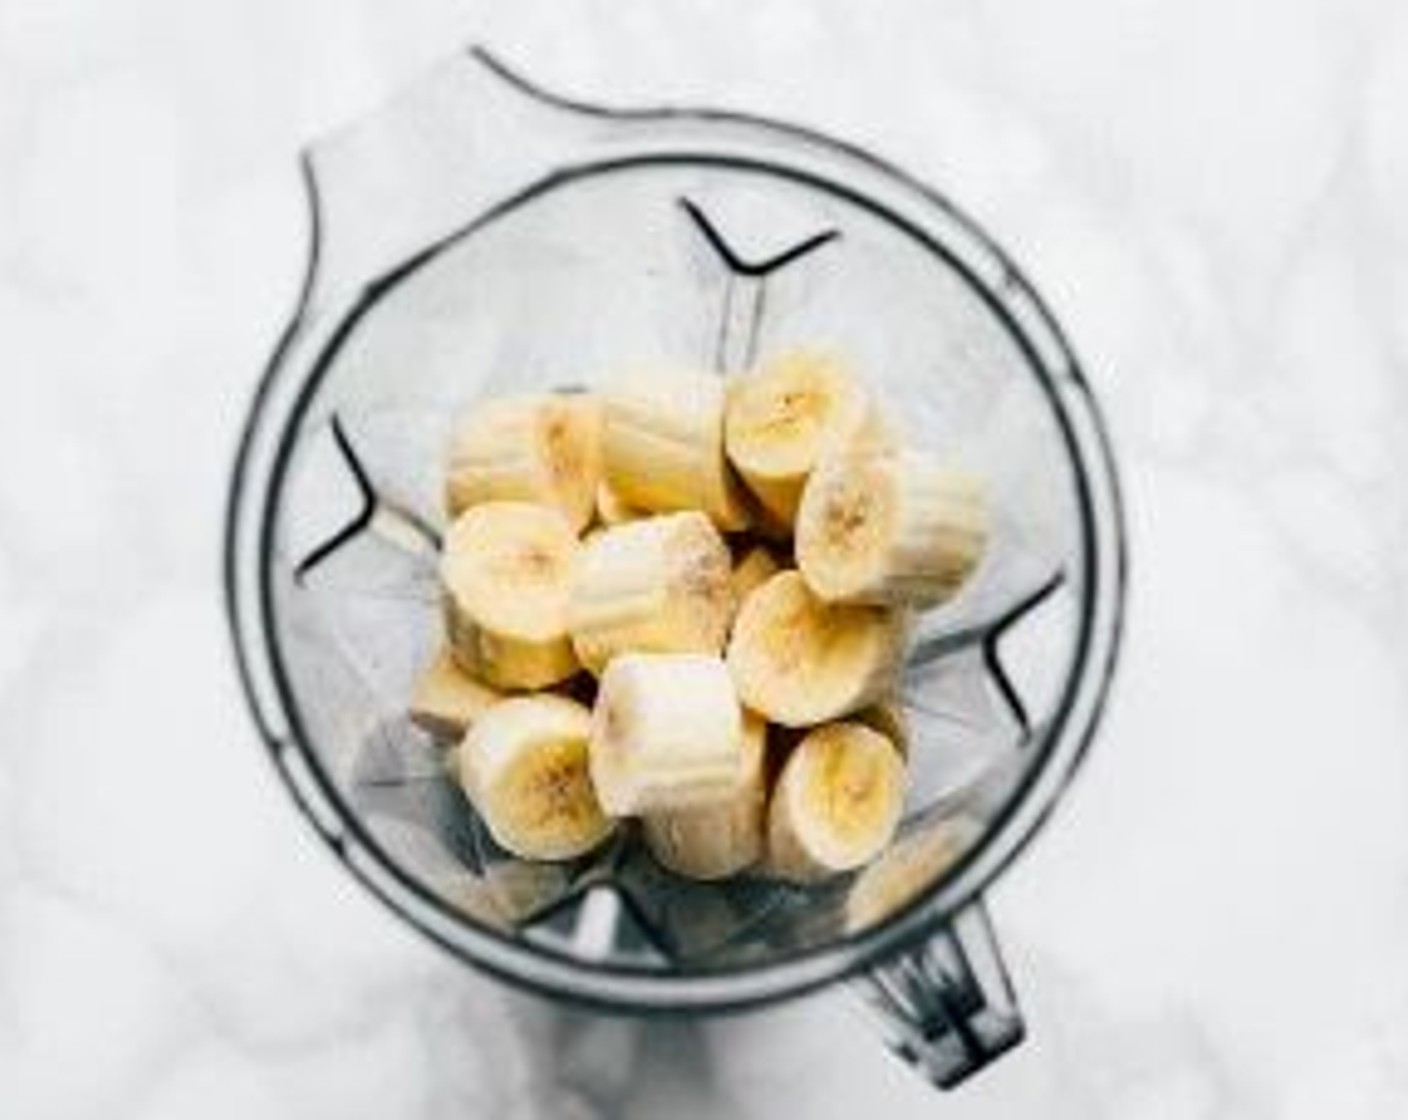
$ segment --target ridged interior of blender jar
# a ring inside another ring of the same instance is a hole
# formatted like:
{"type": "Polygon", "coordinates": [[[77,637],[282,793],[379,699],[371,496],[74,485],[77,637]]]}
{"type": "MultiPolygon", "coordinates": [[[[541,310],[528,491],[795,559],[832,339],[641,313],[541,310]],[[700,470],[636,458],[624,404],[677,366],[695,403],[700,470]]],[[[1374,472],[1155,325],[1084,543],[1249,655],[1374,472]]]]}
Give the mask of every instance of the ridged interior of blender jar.
{"type": "Polygon", "coordinates": [[[993,819],[1038,751],[1071,667],[1081,595],[1075,482],[1050,399],[1018,342],[960,268],[883,212],[838,188],[750,165],[655,160],[582,175],[535,194],[376,289],[359,307],[322,364],[294,440],[288,480],[274,508],[271,594],[276,640],[307,749],[386,856],[466,919],[570,957],[647,968],[724,968],[767,961],[827,943],[879,920],[933,886],[993,819]],[[977,471],[986,480],[994,513],[993,540],[980,569],[956,600],[923,617],[901,695],[911,734],[911,786],[899,844],[868,871],[804,891],[750,877],[697,885],[659,870],[640,844],[622,841],[572,865],[527,864],[495,848],[445,768],[443,752],[404,715],[413,679],[442,639],[434,541],[444,524],[441,495],[446,443],[452,422],[481,398],[533,390],[593,386],[624,370],[716,369],[722,377],[774,351],[799,345],[839,352],[874,390],[903,438],[977,471]]]}

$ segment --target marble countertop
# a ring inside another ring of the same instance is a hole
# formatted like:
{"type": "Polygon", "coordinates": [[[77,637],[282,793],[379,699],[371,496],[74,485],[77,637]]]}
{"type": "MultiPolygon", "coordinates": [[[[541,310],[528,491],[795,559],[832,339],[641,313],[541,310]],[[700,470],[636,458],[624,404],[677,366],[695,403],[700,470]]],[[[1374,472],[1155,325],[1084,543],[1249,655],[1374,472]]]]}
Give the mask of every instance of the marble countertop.
{"type": "Polygon", "coordinates": [[[851,1117],[1383,1120],[1408,1114],[1408,503],[1408,7],[1385,0],[1100,0],[855,4],[760,0],[730,10],[702,2],[369,0],[0,0],[0,977],[0,1114],[7,1118],[764,1116],[851,1117]],[[863,140],[961,199],[1025,263],[1076,339],[1113,426],[1128,497],[1134,576],[1124,662],[1095,753],[1057,819],[991,898],[1032,1033],[1025,1047],[953,1096],[940,1098],[886,1053],[841,994],[729,1020],[650,1025],[567,1014],[470,973],[389,918],[312,841],[263,758],[233,675],[217,581],[224,485],[252,385],[301,275],[305,214],[292,163],[302,141],[367,109],[456,44],[483,39],[552,87],[608,102],[719,103],[803,121],[863,140]]]}

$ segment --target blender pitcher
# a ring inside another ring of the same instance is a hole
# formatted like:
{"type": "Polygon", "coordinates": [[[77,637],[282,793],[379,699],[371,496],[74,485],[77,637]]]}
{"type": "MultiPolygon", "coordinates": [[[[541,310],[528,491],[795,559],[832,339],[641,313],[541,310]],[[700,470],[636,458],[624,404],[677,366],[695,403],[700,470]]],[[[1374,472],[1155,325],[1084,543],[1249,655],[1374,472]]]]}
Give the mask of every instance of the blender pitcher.
{"type": "Polygon", "coordinates": [[[605,110],[543,93],[477,48],[449,59],[376,115],[315,145],[302,160],[310,207],[310,255],[301,299],[260,384],[236,464],[227,527],[226,594],[240,670],[257,725],[287,788],[326,844],[365,886],[409,923],[470,964],[543,993],[614,1011],[697,1012],[757,1005],[844,980],[864,995],[893,1049],[942,1086],[953,1084],[1020,1040],[1024,1028],[983,904],[983,892],[1045,820],[1074,770],[1099,718],[1118,646],[1123,589],[1123,536],[1116,480],[1101,421],[1074,354],[1031,286],[988,236],[942,196],[858,148],[800,128],[733,113],[675,109],[605,110]],[[639,846],[618,840],[571,864],[532,864],[498,850],[447,772],[441,751],[404,715],[414,678],[438,644],[441,475],[451,423],[477,399],[513,391],[577,391],[623,367],[714,369],[722,378],[779,349],[799,345],[837,350],[863,375],[908,441],[953,457],[985,478],[994,515],[989,550],[955,599],[924,616],[908,652],[899,700],[908,726],[911,786],[897,843],[864,871],[804,890],[752,877],[702,885],[666,875],[639,846]]]}

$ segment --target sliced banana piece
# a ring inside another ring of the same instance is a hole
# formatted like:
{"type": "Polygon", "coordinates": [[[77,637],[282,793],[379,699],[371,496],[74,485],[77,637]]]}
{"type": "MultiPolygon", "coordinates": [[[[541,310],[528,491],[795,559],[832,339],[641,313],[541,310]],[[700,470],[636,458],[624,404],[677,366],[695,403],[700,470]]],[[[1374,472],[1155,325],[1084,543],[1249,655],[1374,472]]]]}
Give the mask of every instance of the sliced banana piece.
{"type": "Polygon", "coordinates": [[[805,481],[823,455],[860,447],[878,450],[885,438],[871,395],[833,356],[809,351],[786,352],[753,372],[738,377],[730,387],[725,427],[727,455],[753,495],[774,519],[789,527],[794,523],[805,481]]]}
{"type": "Polygon", "coordinates": [[[615,526],[649,516],[649,511],[635,507],[625,500],[621,496],[604,478],[598,485],[595,500],[597,521],[604,526],[615,526]]]}
{"type": "Polygon", "coordinates": [[[688,878],[707,881],[735,875],[761,859],[764,848],[766,789],[767,722],[755,713],[745,710],[742,717],[741,740],[743,759],[743,778],[736,790],[720,803],[645,815],[642,822],[644,839],[653,856],[663,867],[688,878]]]}
{"type": "Polygon", "coordinates": [[[689,373],[638,375],[617,382],[604,395],[603,464],[605,478],[614,493],[628,505],[651,512],[670,512],[694,509],[703,511],[724,532],[745,529],[749,522],[746,498],[727,461],[723,447],[724,383],[717,375],[689,373]]]}
{"type": "Polygon", "coordinates": [[[881,734],[855,721],[830,724],[813,730],[794,747],[785,760],[769,806],[767,871],[789,881],[808,883],[864,866],[882,852],[893,836],[902,813],[905,783],[905,765],[894,745],[881,734]]]}
{"type": "Polygon", "coordinates": [[[528,859],[563,860],[586,854],[604,841],[613,831],[614,822],[604,814],[590,781],[588,759],[591,716],[586,707],[558,695],[512,697],[488,710],[472,727],[459,751],[460,781],[465,792],[494,839],[505,850],[528,859]]]}
{"type": "Polygon", "coordinates": [[[748,596],[737,615],[726,658],[743,703],[776,723],[795,728],[823,723],[864,708],[890,692],[898,675],[907,632],[905,615],[887,608],[830,604],[814,596],[798,571],[786,570],[773,576],[748,596]]]}
{"type": "Polygon", "coordinates": [[[813,591],[830,602],[932,606],[951,598],[975,569],[985,549],[988,534],[986,506],[980,481],[968,473],[944,467],[927,455],[909,452],[885,455],[847,454],[829,458],[813,473],[805,489],[796,524],[796,562],[813,591]]]}
{"type": "Polygon", "coordinates": [[[960,816],[924,825],[896,842],[860,874],[850,889],[845,908],[846,932],[852,933],[871,927],[903,908],[922,894],[933,889],[982,833],[982,824],[973,817],[960,816]]]}
{"type": "Polygon", "coordinates": [[[740,603],[754,590],[779,571],[782,567],[771,550],[764,545],[754,545],[741,554],[733,565],[731,577],[731,583],[736,601],[740,603]]]}
{"type": "Polygon", "coordinates": [[[444,742],[459,742],[477,718],[490,707],[504,699],[504,693],[476,679],[461,669],[447,649],[442,649],[416,680],[407,714],[413,722],[433,737],[444,742]]]}
{"type": "Polygon", "coordinates": [[[701,512],[686,512],[652,517],[605,529],[585,541],[578,555],[571,582],[568,622],[576,655],[587,669],[599,674],[613,657],[626,652],[721,652],[735,607],[728,549],[712,522],[701,512]]]}
{"type": "Polygon", "coordinates": [[[741,709],[727,670],[720,657],[700,654],[626,654],[612,660],[603,675],[594,712],[591,745],[591,775],[602,803],[611,815],[634,815],[727,802],[746,781],[741,709]]]}
{"type": "Polygon", "coordinates": [[[441,576],[445,591],[447,635],[454,658],[465,671],[500,689],[539,689],[571,677],[579,668],[567,629],[567,611],[572,566],[578,545],[564,518],[553,509],[519,502],[492,502],[470,508],[454,522],[447,535],[441,559],[441,576]]]}
{"type": "Polygon", "coordinates": [[[447,509],[453,518],[472,506],[495,500],[525,501],[558,509],[575,532],[585,527],[595,513],[598,482],[601,476],[601,404],[595,397],[584,394],[536,394],[485,401],[459,423],[452,439],[446,487],[447,509]]]}

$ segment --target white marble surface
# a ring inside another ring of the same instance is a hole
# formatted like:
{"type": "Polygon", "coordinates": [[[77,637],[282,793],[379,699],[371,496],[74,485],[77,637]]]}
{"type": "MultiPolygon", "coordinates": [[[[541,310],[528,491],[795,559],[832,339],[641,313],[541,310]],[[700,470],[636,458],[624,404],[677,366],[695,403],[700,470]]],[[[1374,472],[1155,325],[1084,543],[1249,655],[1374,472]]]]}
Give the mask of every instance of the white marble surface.
{"type": "Polygon", "coordinates": [[[1388,0],[967,0],[873,4],[780,0],[731,5],[635,0],[456,3],[451,0],[0,0],[0,917],[0,1114],[8,1120],[81,1117],[480,1117],[865,1115],[1160,1120],[1381,1120],[1408,1114],[1408,514],[1408,6],[1388,0]],[[400,927],[315,847],[262,758],[232,674],[216,580],[223,491],[239,420],[301,268],[303,212],[291,165],[300,141],[360,111],[465,39],[482,38],[556,88],[603,100],[717,102],[805,120],[867,141],[964,200],[1030,268],[1070,328],[1106,403],[1126,472],[1135,568],[1126,659],[1097,752],[1053,827],[996,891],[994,906],[1032,1025],[1029,1044],[977,1082],[942,1101],[884,1052],[842,998],[732,1020],[651,1028],[568,1017],[469,973],[400,927]]]}

